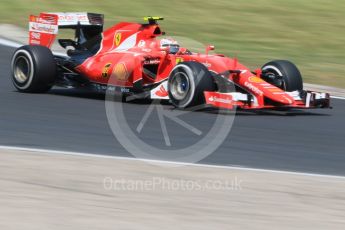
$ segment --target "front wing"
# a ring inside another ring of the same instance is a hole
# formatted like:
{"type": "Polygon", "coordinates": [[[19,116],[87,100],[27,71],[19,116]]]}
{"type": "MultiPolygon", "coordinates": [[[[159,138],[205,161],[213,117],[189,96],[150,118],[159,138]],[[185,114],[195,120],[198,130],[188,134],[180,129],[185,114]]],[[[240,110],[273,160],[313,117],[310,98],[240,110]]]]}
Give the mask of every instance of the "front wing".
{"type": "Polygon", "coordinates": [[[303,90],[304,91],[284,92],[293,98],[295,100],[289,105],[284,105],[270,101],[270,102],[264,101],[266,102],[261,105],[255,97],[249,94],[245,94],[237,92],[224,93],[216,92],[204,92],[205,100],[206,104],[216,108],[227,109],[233,109],[237,108],[246,109],[268,109],[291,108],[307,109],[320,108],[331,108],[330,103],[330,94],[311,91],[307,91],[303,90]]]}

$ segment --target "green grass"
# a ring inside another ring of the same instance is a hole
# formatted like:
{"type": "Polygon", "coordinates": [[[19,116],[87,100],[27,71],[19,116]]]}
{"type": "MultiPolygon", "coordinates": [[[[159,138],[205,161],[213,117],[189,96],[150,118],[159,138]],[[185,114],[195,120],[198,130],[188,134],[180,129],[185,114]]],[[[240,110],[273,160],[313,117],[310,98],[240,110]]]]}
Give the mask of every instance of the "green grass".
{"type": "Polygon", "coordinates": [[[211,0],[125,0],[101,0],[97,1],[73,0],[1,0],[0,7],[0,23],[10,23],[22,26],[26,26],[28,14],[36,14],[42,11],[87,11],[104,13],[106,17],[106,26],[110,25],[120,21],[141,21],[143,16],[151,15],[158,16],[164,16],[165,20],[160,24],[169,35],[188,37],[204,44],[213,43],[216,47],[217,52],[232,56],[236,54],[241,62],[253,68],[257,68],[272,59],[288,59],[296,63],[303,73],[305,82],[329,85],[345,88],[345,0],[211,0]]]}

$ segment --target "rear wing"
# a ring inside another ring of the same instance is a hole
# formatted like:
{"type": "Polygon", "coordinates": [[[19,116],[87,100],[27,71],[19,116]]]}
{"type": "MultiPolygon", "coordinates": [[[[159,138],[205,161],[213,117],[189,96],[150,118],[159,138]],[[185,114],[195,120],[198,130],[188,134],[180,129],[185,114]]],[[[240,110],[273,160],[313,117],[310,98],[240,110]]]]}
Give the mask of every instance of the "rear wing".
{"type": "Polygon", "coordinates": [[[68,28],[76,30],[76,39],[78,43],[80,39],[86,40],[103,32],[104,19],[104,15],[100,14],[90,13],[59,13],[42,13],[38,16],[30,15],[29,28],[29,45],[38,45],[45,46],[49,48],[51,47],[55,40],[59,30],[59,28],[68,28]]]}
{"type": "Polygon", "coordinates": [[[75,28],[80,25],[81,26],[102,26],[103,28],[104,22],[104,15],[100,14],[82,12],[66,13],[62,13],[56,12],[58,13],[48,13],[50,14],[57,15],[58,17],[58,26],[61,28],[75,28]]]}

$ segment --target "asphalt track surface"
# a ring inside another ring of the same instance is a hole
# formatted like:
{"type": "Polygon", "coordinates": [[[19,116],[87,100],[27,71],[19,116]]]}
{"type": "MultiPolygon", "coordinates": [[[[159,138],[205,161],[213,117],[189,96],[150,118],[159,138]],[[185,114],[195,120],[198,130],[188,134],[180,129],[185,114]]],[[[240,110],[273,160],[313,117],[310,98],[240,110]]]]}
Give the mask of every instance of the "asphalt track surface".
{"type": "MultiPolygon", "coordinates": [[[[231,132],[222,145],[211,155],[199,163],[219,165],[240,166],[263,169],[268,169],[345,176],[345,100],[338,100],[334,99],[332,103],[333,109],[307,111],[281,112],[264,112],[260,113],[246,112],[237,112],[231,132]]],[[[132,157],[115,138],[109,127],[105,110],[104,96],[78,92],[74,90],[54,89],[50,93],[41,95],[35,94],[24,94],[16,92],[10,80],[10,57],[15,49],[0,46],[0,145],[82,152],[89,153],[132,157]]],[[[207,123],[215,114],[204,112],[192,112],[193,120],[200,124],[207,123]]],[[[145,135],[149,136],[151,141],[161,141],[162,134],[156,121],[157,128],[153,125],[145,135]]],[[[143,104],[130,104],[129,109],[135,114],[143,114],[143,104]]],[[[188,143],[192,135],[184,135],[183,142],[188,143]]]]}

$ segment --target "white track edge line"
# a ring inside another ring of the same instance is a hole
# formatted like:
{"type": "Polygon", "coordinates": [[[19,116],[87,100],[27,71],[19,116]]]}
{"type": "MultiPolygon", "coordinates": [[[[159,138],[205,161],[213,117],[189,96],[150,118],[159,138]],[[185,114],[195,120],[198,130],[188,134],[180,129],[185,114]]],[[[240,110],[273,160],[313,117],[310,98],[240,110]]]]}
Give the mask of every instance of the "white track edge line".
{"type": "Polygon", "coordinates": [[[226,166],[206,164],[188,163],[169,161],[158,160],[144,159],[128,157],[115,156],[100,154],[84,153],[80,152],[66,151],[53,150],[36,148],[30,148],[10,146],[6,146],[0,145],[0,150],[4,150],[35,153],[63,155],[89,157],[106,159],[123,160],[139,162],[143,162],[157,164],[161,164],[183,166],[187,166],[208,168],[223,169],[228,169],[246,171],[254,172],[273,173],[292,175],[328,178],[340,179],[344,180],[345,176],[340,176],[323,174],[311,173],[295,172],[291,171],[273,170],[267,169],[253,168],[242,166],[226,166]]]}
{"type": "Polygon", "coordinates": [[[344,100],[345,100],[345,97],[331,96],[331,98],[335,99],[344,100]]]}

